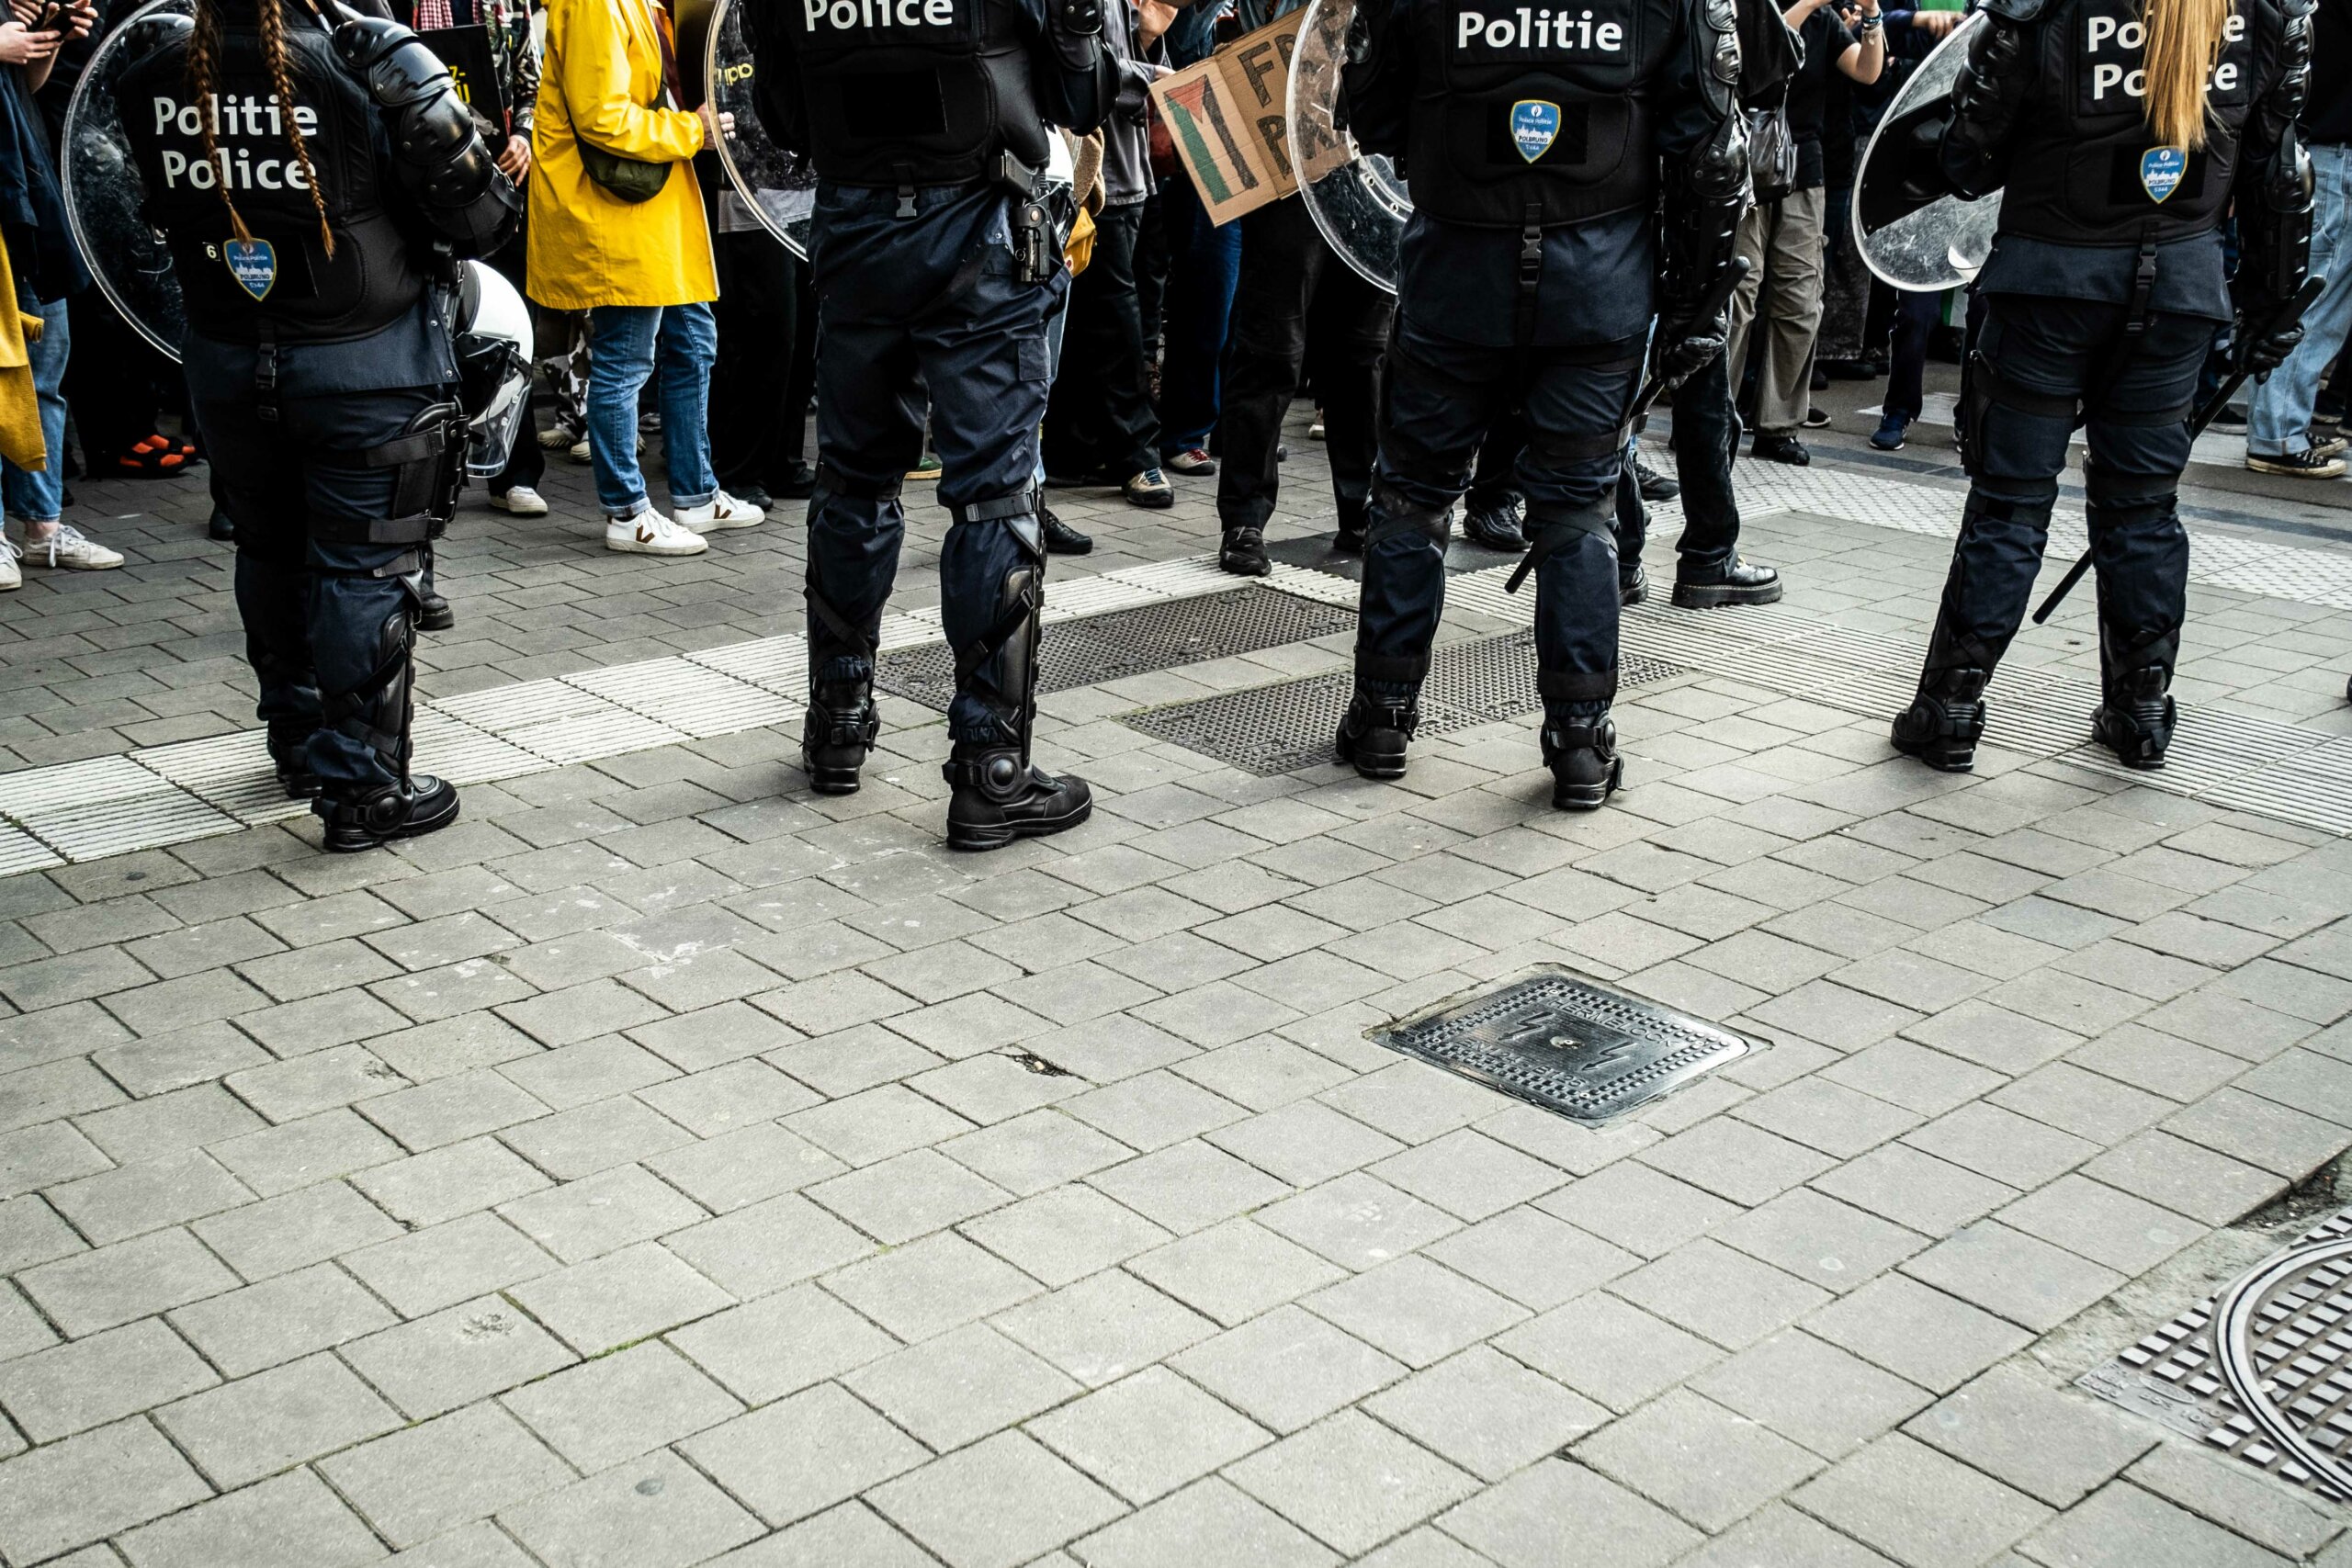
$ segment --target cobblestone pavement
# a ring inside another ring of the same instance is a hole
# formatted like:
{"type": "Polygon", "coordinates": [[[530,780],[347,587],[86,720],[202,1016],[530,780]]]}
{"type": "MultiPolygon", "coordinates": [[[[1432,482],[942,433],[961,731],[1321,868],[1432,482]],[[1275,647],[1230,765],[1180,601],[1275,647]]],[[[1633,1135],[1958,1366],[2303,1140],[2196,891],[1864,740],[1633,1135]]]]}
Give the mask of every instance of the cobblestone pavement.
{"type": "MultiPolygon", "coordinates": [[[[1778,610],[1634,616],[1628,648],[1660,662],[1620,704],[1630,787],[1599,815],[1552,813],[1528,718],[1471,724],[1421,745],[1400,787],[1317,766],[1265,778],[1148,736],[1119,715],[1344,668],[1351,632],[1049,695],[1039,752],[1094,781],[1097,817],[1069,836],[975,859],[942,851],[939,716],[895,697],[865,791],[829,801],[802,787],[791,725],[754,724],[472,784],[458,827],[392,852],[325,859],[303,818],[0,878],[0,1561],[89,1568],[803,1565],[1501,1564],[1505,1568],[2210,1568],[2352,1562],[2344,1510],[2082,1393],[2074,1381],[2340,1203],[2332,1163],[2352,1140],[2352,843],[2327,825],[2352,797],[2352,554],[2311,527],[2264,532],[2262,497],[2203,495],[2181,768],[2155,782],[2118,777],[2078,750],[2092,668],[2086,593],[1995,684],[2007,728],[1972,779],[1933,775],[1888,755],[1880,702],[1907,682],[1959,507],[1931,453],[1917,466],[1744,471],[1753,552],[1791,570],[1778,610]],[[1366,1029],[1548,962],[1722,1022],[1767,1046],[1606,1131],[1586,1129],[1381,1049],[1366,1029]]],[[[243,728],[247,700],[200,491],[85,490],[135,566],[0,600],[12,711],[0,796],[47,767],[243,728]]],[[[792,632],[797,531],[779,522],[674,564],[605,556],[560,459],[545,524],[469,512],[445,558],[460,632],[428,641],[427,694],[445,700],[792,632]]],[[[1170,514],[1057,497],[1103,547],[1055,574],[1065,604],[1119,587],[1080,579],[1199,554],[1215,530],[1202,484],[1170,514]]],[[[1446,637],[1468,644],[1525,625],[1487,569],[1456,578],[1446,637]]],[[[1319,451],[1295,435],[1288,535],[1317,526],[1319,451]]],[[[899,607],[930,603],[940,517],[925,513],[899,607]]],[[[1289,590],[1344,605],[1346,584],[1306,570],[1289,590]]]]}

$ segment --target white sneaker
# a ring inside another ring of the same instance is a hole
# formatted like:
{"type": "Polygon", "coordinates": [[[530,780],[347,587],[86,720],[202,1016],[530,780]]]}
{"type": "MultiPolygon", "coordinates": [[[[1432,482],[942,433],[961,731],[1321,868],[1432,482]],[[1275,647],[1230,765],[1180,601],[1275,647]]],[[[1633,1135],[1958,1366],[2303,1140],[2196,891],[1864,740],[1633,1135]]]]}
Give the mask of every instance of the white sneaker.
{"type": "Polygon", "coordinates": [[[591,462],[591,448],[589,441],[584,435],[572,442],[566,454],[572,462],[585,464],[591,462]]]}
{"type": "Polygon", "coordinates": [[[699,505],[679,508],[675,514],[676,524],[699,535],[719,530],[750,527],[759,525],[766,518],[763,509],[735,498],[720,490],[707,502],[699,505]]]}
{"type": "Polygon", "coordinates": [[[615,552],[671,556],[689,556],[703,553],[708,548],[707,541],[657,511],[649,510],[631,519],[608,518],[605,537],[606,547],[615,552]]]}
{"type": "Polygon", "coordinates": [[[0,592],[19,590],[22,584],[22,574],[17,563],[17,550],[15,545],[0,537],[0,592]]]}
{"type": "Polygon", "coordinates": [[[559,423],[537,433],[537,441],[542,449],[569,451],[580,438],[562,424],[559,423]]]}
{"type": "Polygon", "coordinates": [[[28,564],[57,570],[113,570],[124,565],[124,556],[90,539],[71,524],[62,524],[49,537],[37,541],[28,540],[17,549],[28,564]]]}
{"type": "Polygon", "coordinates": [[[517,485],[502,493],[492,493],[489,498],[491,505],[518,516],[544,516],[550,511],[548,502],[531,487],[517,485]]]}

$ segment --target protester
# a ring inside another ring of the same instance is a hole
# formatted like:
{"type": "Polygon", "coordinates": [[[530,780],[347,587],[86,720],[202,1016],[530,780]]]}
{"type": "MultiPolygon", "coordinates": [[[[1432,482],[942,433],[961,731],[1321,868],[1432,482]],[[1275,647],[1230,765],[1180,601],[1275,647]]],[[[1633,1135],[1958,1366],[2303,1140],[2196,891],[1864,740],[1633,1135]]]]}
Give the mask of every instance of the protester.
{"type": "MultiPolygon", "coordinates": [[[[1169,255],[1169,276],[1164,304],[1159,407],[1161,467],[1170,473],[1207,477],[1218,469],[1208,449],[1220,411],[1219,363],[1226,343],[1241,257],[1242,231],[1239,224],[1212,225],[1196,188],[1170,149],[1159,190],[1169,255]]],[[[1213,52],[1218,18],[1229,13],[1227,0],[1202,0],[1180,12],[1163,39],[1170,65],[1181,71],[1213,52]]]]}
{"type": "Polygon", "coordinates": [[[689,160],[732,125],[708,107],[691,113],[673,106],[682,101],[670,14],[641,0],[555,0],[547,16],[546,71],[534,119],[527,263],[531,297],[545,306],[589,311],[588,436],[598,499],[607,518],[605,546],[615,551],[668,556],[698,554],[707,548],[706,531],[756,525],[765,513],[721,490],[710,466],[707,398],[717,342],[710,303],[718,292],[709,231],[689,160]],[[658,388],[673,516],[653,508],[636,450],[639,394],[651,378],[658,388]],[[640,181],[652,190],[633,201],[606,187],[640,181]]]}

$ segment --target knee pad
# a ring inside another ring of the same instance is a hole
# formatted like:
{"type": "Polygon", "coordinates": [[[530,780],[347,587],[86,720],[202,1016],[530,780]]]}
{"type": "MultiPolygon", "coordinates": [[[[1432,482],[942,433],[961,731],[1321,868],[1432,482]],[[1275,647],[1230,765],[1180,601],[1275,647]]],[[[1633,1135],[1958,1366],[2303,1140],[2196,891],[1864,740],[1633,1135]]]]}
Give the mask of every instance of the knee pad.
{"type": "Polygon", "coordinates": [[[1384,482],[1374,481],[1366,511],[1365,547],[1368,551],[1390,539],[1410,535],[1421,535],[1442,555],[1451,536],[1450,508],[1417,504],[1384,482]]]}

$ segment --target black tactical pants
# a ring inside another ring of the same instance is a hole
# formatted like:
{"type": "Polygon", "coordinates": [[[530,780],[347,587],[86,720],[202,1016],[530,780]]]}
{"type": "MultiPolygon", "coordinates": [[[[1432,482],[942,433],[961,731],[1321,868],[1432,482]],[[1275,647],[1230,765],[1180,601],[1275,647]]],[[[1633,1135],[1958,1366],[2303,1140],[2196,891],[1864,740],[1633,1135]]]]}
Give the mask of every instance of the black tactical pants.
{"type": "MultiPolygon", "coordinates": [[[[1708,570],[1726,562],[1736,549],[1740,518],[1731,479],[1740,429],[1732,399],[1725,356],[1718,355],[1672,393],[1674,470],[1681,487],[1680,502],[1685,523],[1675,547],[1683,567],[1708,570]]],[[[1629,561],[1640,555],[1646,539],[1648,513],[1629,465],[1621,483],[1618,508],[1618,536],[1620,551],[1629,561]]]]}
{"type": "Polygon", "coordinates": [[[2097,575],[2103,667],[2109,677],[2153,664],[2171,669],[2185,613],[2188,542],[2177,513],[2177,487],[2190,450],[2186,423],[2199,372],[2219,323],[2193,316],[2157,313],[2131,345],[2123,304],[2003,294],[1989,296],[1961,414],[1973,483],[1944,594],[1929,668],[1994,668],[2024,618],[2046,544],[2047,530],[2078,408],[2087,408],[2086,517],[2097,575]]]}
{"type": "Polygon", "coordinates": [[[394,516],[401,469],[367,461],[368,451],[401,439],[420,412],[456,394],[447,388],[423,388],[281,400],[275,423],[264,420],[253,398],[198,400],[195,412],[215,474],[216,492],[236,530],[235,593],[260,691],[258,713],[278,745],[307,746],[307,761],[330,798],[357,796],[400,783],[406,771],[411,649],[420,563],[416,543],[356,543],[335,539],[394,516]]]}

